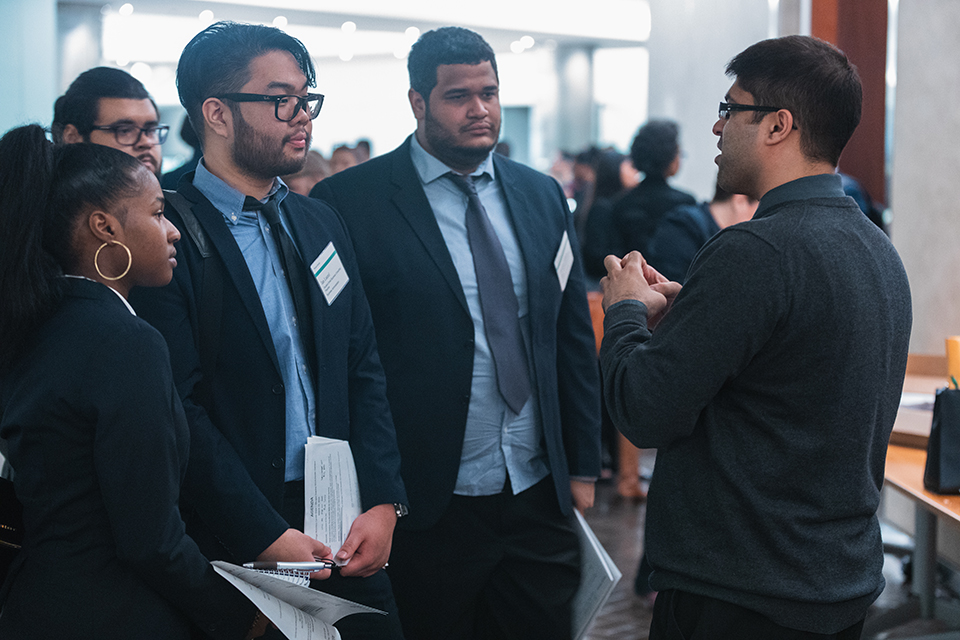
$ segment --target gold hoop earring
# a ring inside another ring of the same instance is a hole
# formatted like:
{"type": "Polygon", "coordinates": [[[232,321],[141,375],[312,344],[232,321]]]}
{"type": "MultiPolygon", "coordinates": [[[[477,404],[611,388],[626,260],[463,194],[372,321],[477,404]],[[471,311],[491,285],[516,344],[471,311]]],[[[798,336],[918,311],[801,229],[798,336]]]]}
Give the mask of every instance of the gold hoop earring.
{"type": "Polygon", "coordinates": [[[111,244],[119,245],[126,251],[128,258],[128,265],[121,275],[114,277],[109,277],[103,274],[98,264],[98,258],[103,248],[107,247],[111,243],[105,242],[98,248],[95,254],[94,261],[94,265],[97,272],[103,279],[110,281],[116,281],[122,279],[129,271],[132,265],[132,255],[129,248],[121,242],[113,240],[111,244]]]}

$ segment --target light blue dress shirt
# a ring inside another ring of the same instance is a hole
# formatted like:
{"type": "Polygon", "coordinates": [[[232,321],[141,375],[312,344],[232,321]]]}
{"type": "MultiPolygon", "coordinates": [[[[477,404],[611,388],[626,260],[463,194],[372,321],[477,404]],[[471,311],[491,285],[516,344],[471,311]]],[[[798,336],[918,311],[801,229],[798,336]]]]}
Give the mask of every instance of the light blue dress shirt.
{"type": "MultiPolygon", "coordinates": [[[[530,364],[531,396],[519,414],[511,411],[498,391],[494,364],[485,333],[474,264],[465,226],[467,196],[445,175],[453,170],[422,149],[414,134],[411,146],[411,157],[458,274],[474,325],[475,345],[470,402],[455,494],[471,496],[493,495],[502,492],[508,473],[513,493],[520,493],[548,475],[549,471],[546,453],[541,444],[542,431],[535,376],[530,364]]],[[[527,362],[532,363],[526,272],[522,254],[511,223],[502,189],[496,179],[492,157],[488,157],[473,174],[478,194],[505,253],[518,301],[521,329],[528,355],[527,362]]]]}
{"type": "MultiPolygon", "coordinates": [[[[244,195],[207,170],[201,160],[195,172],[193,184],[222,214],[243,255],[259,296],[280,366],[285,392],[285,426],[286,430],[285,467],[285,481],[304,479],[304,449],[308,436],[313,435],[316,418],[314,386],[304,355],[298,328],[294,304],[284,275],[283,266],[268,224],[256,211],[243,211],[244,195]]],[[[286,185],[277,177],[269,196],[276,196],[281,204],[288,192],[286,185]]],[[[281,205],[281,223],[288,229],[283,209],[281,205]]]]}

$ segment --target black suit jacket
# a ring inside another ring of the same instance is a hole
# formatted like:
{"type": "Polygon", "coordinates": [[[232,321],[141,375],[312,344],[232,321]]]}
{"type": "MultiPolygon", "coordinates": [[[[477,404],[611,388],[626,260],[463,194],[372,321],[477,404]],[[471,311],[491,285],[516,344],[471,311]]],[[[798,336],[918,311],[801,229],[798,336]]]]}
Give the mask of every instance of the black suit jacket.
{"type": "MultiPolygon", "coordinates": [[[[163,289],[144,290],[132,300],[137,311],[163,334],[170,348],[174,374],[191,428],[192,452],[183,494],[188,505],[188,529],[209,556],[240,561],[251,561],[290,526],[302,528],[303,522],[286,523],[277,512],[282,508],[285,465],[285,392],[277,358],[259,296],[243,256],[222,215],[193,185],[190,173],[180,183],[179,192],[193,204],[192,211],[205,232],[225,272],[222,290],[222,320],[214,372],[200,369],[198,297],[210,295],[202,290],[203,259],[177,211],[167,208],[168,217],[181,231],[173,282],[163,289]],[[201,379],[209,391],[201,403],[197,391],[201,379]]],[[[349,441],[354,455],[364,510],[381,503],[406,502],[394,429],[385,393],[385,380],[376,347],[374,331],[352,248],[341,219],[330,207],[291,192],[283,202],[284,213],[306,268],[332,241],[351,279],[330,306],[317,285],[310,287],[315,339],[316,385],[316,434],[349,441]]]]}
{"type": "Polygon", "coordinates": [[[696,199],[692,195],[669,186],[662,176],[647,176],[641,183],[625,194],[614,205],[612,213],[613,224],[616,229],[613,240],[615,244],[602,252],[603,256],[610,254],[622,257],[628,252],[636,250],[646,255],[648,251],[648,244],[659,225],[669,211],[680,205],[696,205],[696,199]]]}
{"type": "MultiPolygon", "coordinates": [[[[338,208],[353,239],[373,316],[401,453],[403,478],[410,498],[410,515],[397,526],[419,530],[433,525],[446,509],[454,490],[459,467],[471,387],[474,348],[474,328],[456,269],[410,158],[409,139],[395,151],[321,181],[310,194],[338,208]]],[[[534,369],[544,432],[544,444],[561,508],[568,514],[571,508],[570,476],[598,476],[600,472],[598,371],[594,339],[578,257],[563,292],[553,263],[565,231],[577,255],[572,219],[559,186],[553,179],[500,156],[494,156],[495,172],[502,187],[526,266],[534,369]]]]}
{"type": "Polygon", "coordinates": [[[23,501],[26,532],[24,547],[7,581],[9,592],[0,621],[0,636],[6,639],[77,638],[188,638],[187,616],[216,637],[240,638],[253,620],[253,609],[240,593],[216,574],[185,531],[177,506],[181,479],[187,465],[189,432],[173,382],[166,345],[157,331],[130,313],[116,294],[96,282],[69,278],[68,293],[56,314],[42,326],[26,357],[2,380],[0,435],[7,441],[19,498],[23,501]]]}

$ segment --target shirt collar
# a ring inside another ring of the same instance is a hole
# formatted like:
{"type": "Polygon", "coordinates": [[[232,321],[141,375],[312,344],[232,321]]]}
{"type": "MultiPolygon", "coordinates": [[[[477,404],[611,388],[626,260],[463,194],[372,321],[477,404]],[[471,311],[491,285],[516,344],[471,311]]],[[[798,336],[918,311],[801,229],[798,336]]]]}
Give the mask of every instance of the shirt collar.
{"type": "MultiPolygon", "coordinates": [[[[416,133],[411,135],[412,139],[410,147],[411,158],[422,184],[426,185],[451,172],[458,173],[425,150],[418,141],[416,133]]],[[[491,180],[495,179],[494,166],[491,152],[471,175],[478,176],[487,175],[491,180]]]]}
{"type": "Polygon", "coordinates": [[[818,198],[844,197],[840,176],[835,174],[822,174],[804,177],[786,183],[768,191],[761,199],[753,219],[757,219],[765,215],[776,206],[788,201],[818,198]]]}
{"type": "MultiPolygon", "coordinates": [[[[243,211],[243,206],[246,195],[234,188],[206,169],[204,162],[201,160],[198,164],[194,174],[193,184],[223,215],[226,221],[231,224],[237,224],[243,211]]],[[[267,197],[261,201],[263,202],[277,194],[278,204],[282,202],[288,193],[288,188],[279,177],[276,177],[267,197]]]]}

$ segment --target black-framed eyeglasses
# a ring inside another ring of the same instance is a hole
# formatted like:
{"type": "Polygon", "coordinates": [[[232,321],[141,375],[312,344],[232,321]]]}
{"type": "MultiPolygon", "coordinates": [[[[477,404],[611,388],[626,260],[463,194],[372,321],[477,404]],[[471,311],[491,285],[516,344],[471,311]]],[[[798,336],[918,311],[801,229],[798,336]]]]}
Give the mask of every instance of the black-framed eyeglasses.
{"type": "Polygon", "coordinates": [[[720,102],[718,113],[720,119],[726,120],[730,118],[733,112],[738,111],[769,112],[776,112],[782,109],[779,107],[774,107],[740,104],[734,103],[720,102]]]}
{"type": "Polygon", "coordinates": [[[247,93],[229,93],[214,97],[221,100],[230,100],[236,102],[273,102],[275,106],[275,117],[282,122],[291,122],[302,108],[311,119],[316,119],[321,109],[325,96],[321,94],[309,94],[305,96],[293,95],[270,95],[247,93]]]}
{"type": "Polygon", "coordinates": [[[112,132],[118,144],[125,146],[133,146],[139,143],[141,136],[145,136],[147,140],[154,144],[163,144],[167,138],[170,127],[167,125],[153,125],[142,128],[132,124],[116,124],[112,125],[96,125],[91,128],[96,130],[112,132]]]}

